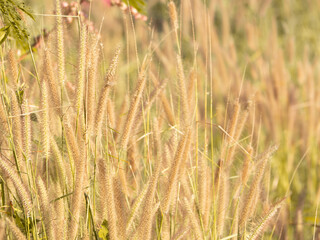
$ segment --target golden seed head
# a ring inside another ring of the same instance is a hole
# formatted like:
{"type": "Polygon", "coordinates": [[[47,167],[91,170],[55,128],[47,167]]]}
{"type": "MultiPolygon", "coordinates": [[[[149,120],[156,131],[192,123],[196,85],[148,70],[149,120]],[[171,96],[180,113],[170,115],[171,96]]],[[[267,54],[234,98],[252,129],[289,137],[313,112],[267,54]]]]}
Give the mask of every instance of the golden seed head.
{"type": "Polygon", "coordinates": [[[170,1],[168,5],[169,9],[169,13],[172,25],[172,26],[174,29],[175,30],[179,28],[178,23],[177,13],[175,3],[172,1],[170,1]]]}

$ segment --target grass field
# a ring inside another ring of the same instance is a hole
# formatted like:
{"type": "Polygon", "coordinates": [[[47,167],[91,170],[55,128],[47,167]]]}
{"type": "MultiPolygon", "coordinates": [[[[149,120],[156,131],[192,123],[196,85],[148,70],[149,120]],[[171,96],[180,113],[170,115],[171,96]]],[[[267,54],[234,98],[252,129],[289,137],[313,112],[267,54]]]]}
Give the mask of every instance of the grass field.
{"type": "MultiPolygon", "coordinates": [[[[176,1],[148,0],[145,15],[126,8],[124,4],[99,0],[71,2],[28,0],[27,4],[35,20],[17,7],[13,9],[21,19],[11,24],[11,33],[0,46],[0,150],[0,239],[222,239],[298,239],[320,240],[320,220],[318,210],[320,198],[320,54],[319,36],[320,28],[320,2],[289,0],[194,0],[176,1]],[[28,42],[23,31],[17,32],[22,27],[30,34],[28,42]]],[[[0,41],[8,21],[3,14],[0,18],[0,41]]],[[[0,0],[0,9],[2,13],[11,0],[0,0]]]]}

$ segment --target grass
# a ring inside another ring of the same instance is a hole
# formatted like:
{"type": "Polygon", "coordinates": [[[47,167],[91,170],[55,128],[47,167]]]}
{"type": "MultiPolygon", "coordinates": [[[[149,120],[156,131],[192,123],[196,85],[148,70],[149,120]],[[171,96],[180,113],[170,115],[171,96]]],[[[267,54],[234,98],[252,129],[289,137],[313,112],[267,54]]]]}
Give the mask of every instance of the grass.
{"type": "Polygon", "coordinates": [[[36,23],[25,22],[33,36],[45,29],[48,33],[41,36],[32,53],[20,49],[16,41],[10,37],[1,45],[0,162],[1,203],[0,222],[0,239],[282,239],[320,239],[318,208],[320,199],[319,176],[319,97],[319,66],[317,41],[319,4],[282,1],[187,1],[175,2],[149,1],[149,22],[144,22],[137,14],[104,5],[98,1],[65,4],[58,0],[45,7],[36,1],[32,1],[36,23]],[[163,14],[154,14],[155,9],[162,9],[163,14]]]}

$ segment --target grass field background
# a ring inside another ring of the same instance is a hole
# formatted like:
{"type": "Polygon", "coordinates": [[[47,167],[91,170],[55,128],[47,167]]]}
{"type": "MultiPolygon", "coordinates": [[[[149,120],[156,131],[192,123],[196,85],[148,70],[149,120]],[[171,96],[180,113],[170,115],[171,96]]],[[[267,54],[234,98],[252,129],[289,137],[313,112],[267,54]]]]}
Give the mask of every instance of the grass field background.
{"type": "Polygon", "coordinates": [[[30,0],[26,2],[34,16],[34,21],[21,12],[22,20],[30,34],[30,51],[22,48],[11,35],[1,46],[1,160],[1,233],[4,239],[265,239],[320,239],[320,222],[318,208],[320,197],[319,175],[320,137],[320,63],[319,59],[320,1],[270,0],[212,1],[192,0],[170,2],[154,0],[147,1],[146,14],[147,20],[136,19],[138,14],[96,0],[80,3],[30,0]]]}

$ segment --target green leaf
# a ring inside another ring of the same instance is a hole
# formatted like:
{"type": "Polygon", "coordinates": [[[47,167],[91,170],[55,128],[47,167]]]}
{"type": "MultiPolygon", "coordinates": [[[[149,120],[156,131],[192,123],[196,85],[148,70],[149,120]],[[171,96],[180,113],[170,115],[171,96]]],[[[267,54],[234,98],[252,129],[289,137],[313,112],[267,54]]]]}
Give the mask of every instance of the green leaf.
{"type": "Polygon", "coordinates": [[[133,7],[141,14],[146,15],[146,4],[145,0],[122,0],[124,3],[133,7]]]}
{"type": "MultiPolygon", "coordinates": [[[[10,31],[7,32],[7,34],[15,39],[17,42],[23,49],[28,50],[29,35],[28,30],[24,23],[24,21],[22,21],[22,16],[21,14],[22,12],[26,14],[31,18],[34,20],[34,18],[30,10],[26,7],[24,3],[20,3],[19,1],[15,0],[0,0],[0,17],[4,25],[10,27],[10,31]]],[[[1,41],[4,41],[6,39],[1,38],[1,41]]]]}
{"type": "Polygon", "coordinates": [[[35,21],[35,19],[31,12],[30,11],[26,9],[27,8],[23,6],[25,5],[20,5],[18,6],[17,6],[20,10],[27,14],[31,19],[35,21]]]}
{"type": "Polygon", "coordinates": [[[11,0],[6,0],[8,1],[14,6],[18,8],[29,16],[29,17],[35,21],[35,20],[32,14],[27,8],[24,3],[16,3],[15,1],[11,0]]]}
{"type": "Polygon", "coordinates": [[[0,29],[0,45],[5,41],[9,34],[10,26],[6,26],[0,29]]]}
{"type": "Polygon", "coordinates": [[[108,222],[105,220],[104,220],[101,226],[101,228],[98,234],[99,235],[99,239],[100,238],[103,240],[109,240],[108,222]]]}

